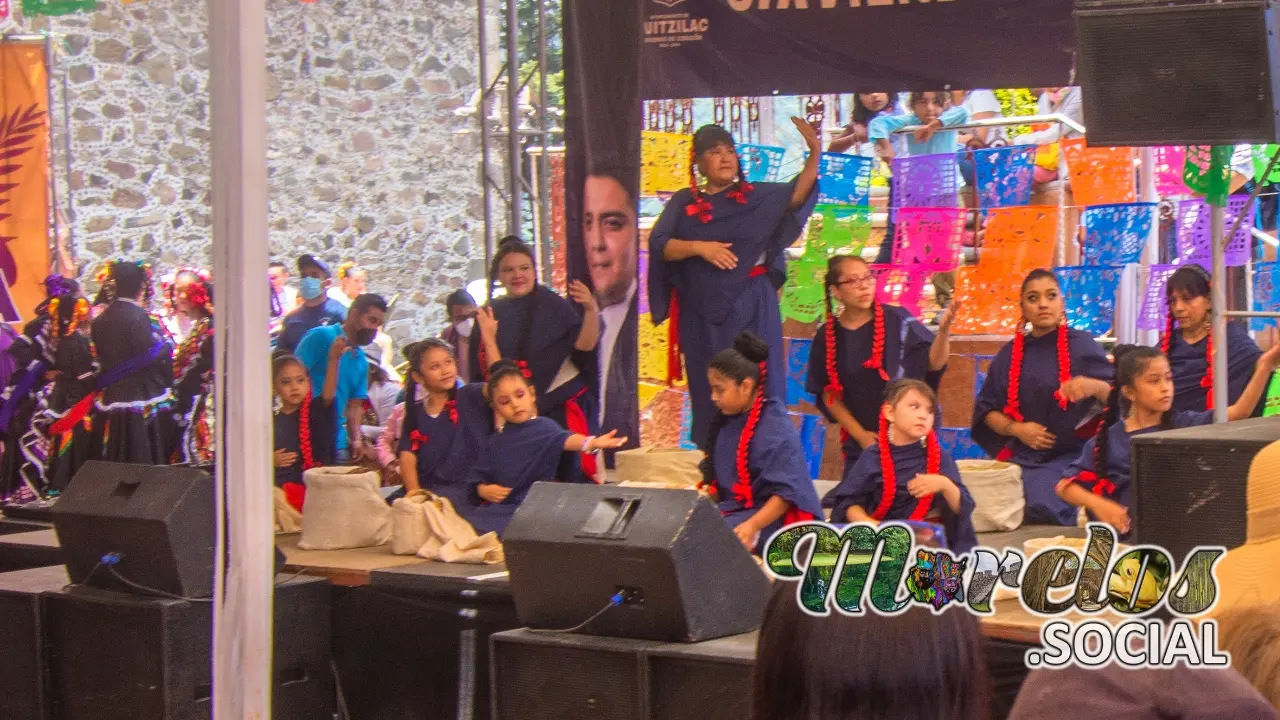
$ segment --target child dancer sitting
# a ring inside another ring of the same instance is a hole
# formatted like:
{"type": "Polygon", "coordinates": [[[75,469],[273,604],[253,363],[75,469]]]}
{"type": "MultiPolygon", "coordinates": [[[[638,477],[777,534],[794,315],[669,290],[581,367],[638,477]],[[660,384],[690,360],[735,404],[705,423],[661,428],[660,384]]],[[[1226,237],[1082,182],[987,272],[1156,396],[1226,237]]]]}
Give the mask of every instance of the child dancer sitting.
{"type": "Polygon", "coordinates": [[[471,503],[468,479],[493,429],[493,414],[485,403],[483,385],[475,383],[457,387],[457,368],[452,346],[440,339],[432,338],[409,345],[403,352],[408,362],[406,397],[414,400],[406,400],[398,442],[399,472],[407,494],[425,490],[447,498],[461,514],[471,503]],[[427,392],[419,399],[419,387],[427,392]]]}
{"type": "Polygon", "coordinates": [[[957,554],[969,552],[977,543],[971,518],[975,503],[962,482],[958,467],[949,454],[941,449],[933,429],[937,403],[935,394],[926,383],[913,379],[900,379],[890,384],[886,390],[876,450],[862,453],[832,495],[836,503],[832,518],[833,522],[878,522],[890,520],[940,521],[945,529],[948,548],[957,554]]]}
{"type": "Polygon", "coordinates": [[[516,362],[504,359],[489,367],[487,387],[489,401],[503,424],[489,439],[470,476],[472,508],[459,510],[480,535],[495,531],[500,537],[535,482],[581,478],[575,462],[561,463],[564,453],[590,453],[600,449],[615,449],[625,445],[627,437],[614,437],[614,431],[597,437],[571,433],[549,418],[537,416],[536,393],[533,384],[516,362]]]}
{"type": "Polygon", "coordinates": [[[703,487],[717,499],[723,515],[743,544],[757,555],[773,533],[787,524],[822,518],[821,505],[809,473],[799,435],[783,402],[766,394],[769,347],[750,330],[738,335],[732,347],[717,353],[710,362],[707,373],[712,400],[718,411],[712,418],[708,433],[708,454],[702,463],[703,487]]]}
{"type": "Polygon", "coordinates": [[[304,490],[302,471],[335,463],[336,450],[337,416],[334,400],[336,393],[338,360],[347,349],[345,336],[339,336],[331,346],[324,384],[321,395],[312,396],[307,368],[296,356],[279,353],[273,361],[273,386],[279,405],[273,420],[275,484],[285,490],[288,500],[296,509],[301,510],[304,490]]]}
{"type": "MultiPolygon", "coordinates": [[[[1069,399],[1095,397],[1107,403],[1106,419],[1097,436],[1087,442],[1078,458],[1067,470],[1056,488],[1058,495],[1073,505],[1084,507],[1091,519],[1109,524],[1123,535],[1128,533],[1132,514],[1132,491],[1130,471],[1130,439],[1135,435],[1178,428],[1206,425],[1213,423],[1212,411],[1174,411],[1175,381],[1168,359],[1156,348],[1136,346],[1118,346],[1113,352],[1116,368],[1114,389],[1101,381],[1080,377],[1068,381],[1063,390],[1069,399]]],[[[1257,361],[1251,380],[1227,411],[1228,419],[1232,421],[1250,418],[1280,360],[1280,344],[1265,352],[1257,361]]]]}

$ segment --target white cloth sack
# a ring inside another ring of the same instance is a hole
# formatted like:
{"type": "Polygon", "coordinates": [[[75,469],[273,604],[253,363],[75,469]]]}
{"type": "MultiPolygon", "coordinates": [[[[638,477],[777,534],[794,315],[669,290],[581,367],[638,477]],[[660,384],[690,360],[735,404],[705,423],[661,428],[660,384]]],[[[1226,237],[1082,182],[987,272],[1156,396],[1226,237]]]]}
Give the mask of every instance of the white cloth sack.
{"type": "Polygon", "coordinates": [[[302,515],[293,506],[288,503],[285,493],[280,487],[274,487],[273,492],[274,518],[274,531],[278,534],[288,534],[300,532],[302,515]]]}
{"type": "Polygon", "coordinates": [[[418,555],[426,559],[452,563],[495,564],[505,562],[504,552],[496,533],[491,532],[479,537],[471,525],[459,515],[447,498],[435,495],[413,498],[419,500],[428,526],[428,538],[418,551],[418,555]]]}
{"type": "Polygon", "coordinates": [[[1025,500],[1021,477],[1021,468],[1014,464],[985,460],[961,460],[956,463],[960,469],[962,481],[974,499],[975,507],[971,518],[976,533],[1005,532],[1017,529],[1024,520],[1025,500]]]}
{"type": "Polygon", "coordinates": [[[615,477],[619,483],[661,483],[666,487],[689,488],[695,487],[702,481],[702,474],[699,468],[703,455],[702,451],[650,447],[621,451],[615,454],[615,477]]]}
{"type": "Polygon", "coordinates": [[[430,530],[422,504],[428,499],[424,496],[419,495],[411,497],[403,497],[395,501],[392,506],[392,531],[391,544],[393,555],[416,555],[429,538],[430,530]]]}
{"type": "Polygon", "coordinates": [[[391,511],[379,491],[381,482],[378,474],[353,467],[321,467],[304,471],[306,490],[298,548],[306,550],[332,550],[380,546],[390,541],[392,526],[391,511]]]}

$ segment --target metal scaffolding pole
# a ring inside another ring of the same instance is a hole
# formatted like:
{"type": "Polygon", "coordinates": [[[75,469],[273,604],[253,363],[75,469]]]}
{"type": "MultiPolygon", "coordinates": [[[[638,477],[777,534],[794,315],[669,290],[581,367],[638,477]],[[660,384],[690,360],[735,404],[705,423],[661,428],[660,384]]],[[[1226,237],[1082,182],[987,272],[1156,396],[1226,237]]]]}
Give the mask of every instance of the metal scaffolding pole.
{"type": "Polygon", "coordinates": [[[521,88],[519,81],[519,24],[517,0],[507,0],[507,28],[506,35],[507,71],[508,179],[509,218],[508,225],[508,234],[520,236],[522,224],[521,200],[522,188],[521,164],[520,110],[519,95],[521,88]]]}
{"type": "Polygon", "coordinates": [[[1214,423],[1227,422],[1227,396],[1228,378],[1226,352],[1226,306],[1225,259],[1223,255],[1226,243],[1225,228],[1225,207],[1214,205],[1211,209],[1211,232],[1213,240],[1211,298],[1212,307],[1211,326],[1212,337],[1218,341],[1213,343],[1213,373],[1212,382],[1214,397],[1214,423]]]}

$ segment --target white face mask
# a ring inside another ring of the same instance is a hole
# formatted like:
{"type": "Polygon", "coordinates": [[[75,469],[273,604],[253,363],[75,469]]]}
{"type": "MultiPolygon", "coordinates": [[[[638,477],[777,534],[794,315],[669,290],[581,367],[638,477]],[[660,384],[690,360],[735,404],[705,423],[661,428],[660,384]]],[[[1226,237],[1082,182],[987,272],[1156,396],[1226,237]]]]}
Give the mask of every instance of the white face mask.
{"type": "Polygon", "coordinates": [[[454,325],[455,328],[459,335],[463,337],[469,337],[473,327],[474,327],[474,318],[468,318],[454,325]]]}

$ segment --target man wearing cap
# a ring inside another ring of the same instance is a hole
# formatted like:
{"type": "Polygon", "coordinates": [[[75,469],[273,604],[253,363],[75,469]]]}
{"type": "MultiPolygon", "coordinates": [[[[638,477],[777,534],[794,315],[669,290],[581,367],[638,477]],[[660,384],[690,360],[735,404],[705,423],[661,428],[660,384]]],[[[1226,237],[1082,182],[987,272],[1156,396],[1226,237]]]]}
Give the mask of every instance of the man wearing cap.
{"type": "Polygon", "coordinates": [[[326,291],[332,283],[331,272],[323,261],[310,254],[305,254],[298,257],[297,266],[301,277],[299,293],[304,302],[286,317],[277,345],[278,349],[292,353],[306,333],[317,327],[340,324],[346,319],[347,311],[344,306],[326,295],[326,291]]]}

